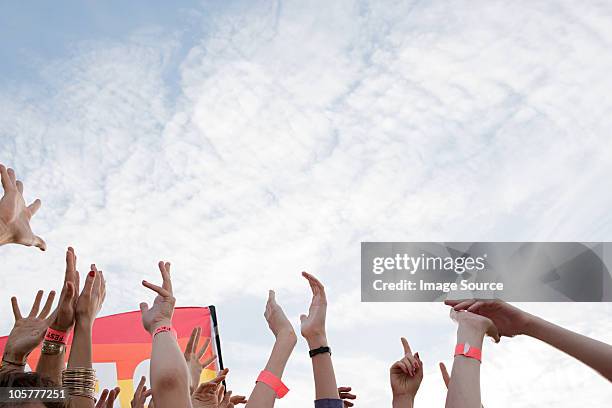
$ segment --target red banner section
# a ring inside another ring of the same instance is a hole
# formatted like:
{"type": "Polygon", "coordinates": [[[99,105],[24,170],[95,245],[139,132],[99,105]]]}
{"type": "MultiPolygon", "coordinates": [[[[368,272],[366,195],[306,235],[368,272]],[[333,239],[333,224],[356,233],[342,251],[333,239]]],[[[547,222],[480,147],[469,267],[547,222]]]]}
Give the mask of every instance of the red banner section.
{"type": "MultiPolygon", "coordinates": [[[[147,377],[147,387],[149,372],[149,360],[151,353],[151,336],[142,327],[140,311],[135,311],[97,318],[93,327],[93,361],[99,381],[98,389],[121,387],[120,400],[121,407],[129,407],[133,395],[134,387],[143,375],[147,377]]],[[[213,322],[213,316],[209,307],[187,307],[174,309],[173,325],[177,332],[179,345],[183,351],[194,327],[201,327],[200,348],[207,339],[211,340],[210,345],[203,356],[202,361],[213,355],[219,356],[215,339],[216,335],[213,322]]],[[[216,361],[203,371],[201,381],[206,381],[215,377],[219,362],[216,361]]],[[[35,368],[40,355],[40,347],[31,353],[27,360],[30,369],[35,368]]],[[[7,336],[0,337],[0,350],[3,351],[7,340],[7,336]]],[[[68,358],[70,347],[69,343],[66,358],[68,358]]]]}

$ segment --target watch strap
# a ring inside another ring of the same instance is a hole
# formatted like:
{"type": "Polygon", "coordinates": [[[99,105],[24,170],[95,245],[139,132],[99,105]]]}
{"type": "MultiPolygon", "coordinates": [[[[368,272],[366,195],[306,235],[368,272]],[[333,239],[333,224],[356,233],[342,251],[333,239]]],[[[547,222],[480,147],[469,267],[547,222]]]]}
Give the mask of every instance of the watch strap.
{"type": "Polygon", "coordinates": [[[320,347],[309,351],[309,354],[311,358],[319,354],[328,353],[331,355],[331,348],[327,346],[323,346],[325,347],[320,347]]]}

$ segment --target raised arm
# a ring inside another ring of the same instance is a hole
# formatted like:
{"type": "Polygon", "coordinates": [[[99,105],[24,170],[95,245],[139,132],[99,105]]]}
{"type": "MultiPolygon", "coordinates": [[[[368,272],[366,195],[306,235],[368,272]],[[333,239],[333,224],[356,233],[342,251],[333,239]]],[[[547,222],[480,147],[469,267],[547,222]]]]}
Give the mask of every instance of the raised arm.
{"type": "Polygon", "coordinates": [[[488,335],[499,341],[498,330],[490,319],[468,312],[458,312],[451,309],[451,318],[458,323],[457,338],[457,348],[463,354],[455,353],[451,377],[448,387],[446,403],[446,408],[481,408],[480,378],[480,367],[481,361],[480,352],[482,348],[484,336],[488,335]]]}
{"type": "Polygon", "coordinates": [[[95,395],[95,371],[92,367],[92,330],[95,319],[101,308],[106,295],[105,282],[102,271],[98,271],[93,263],[84,284],[82,291],[77,300],[74,335],[67,367],[63,374],[62,384],[67,389],[71,402],[71,407],[78,408],[93,408],[95,395]]]}
{"type": "Polygon", "coordinates": [[[14,170],[10,168],[7,169],[4,165],[0,164],[0,177],[2,186],[4,191],[4,195],[0,200],[0,246],[9,243],[19,244],[27,246],[35,246],[44,251],[46,248],[46,244],[44,240],[38,236],[34,235],[29,224],[31,219],[41,206],[41,201],[37,199],[27,207],[23,195],[23,183],[17,179],[14,170]]]}
{"type": "MultiPolygon", "coordinates": [[[[295,346],[297,339],[293,328],[281,307],[276,303],[274,291],[270,290],[265,312],[264,315],[268,323],[270,329],[273,333],[276,339],[271,353],[263,372],[269,373],[268,379],[274,377],[280,381],[282,377],[286,364],[295,346]]],[[[257,382],[249,398],[246,406],[249,408],[270,408],[274,406],[275,401],[277,394],[274,389],[270,386],[270,381],[257,381],[257,382]]]]}
{"type": "Polygon", "coordinates": [[[59,304],[57,308],[50,318],[50,330],[56,337],[50,336],[46,336],[41,351],[41,355],[36,368],[36,372],[49,378],[58,384],[61,384],[61,374],[65,364],[65,345],[70,332],[74,326],[75,312],[79,287],[79,277],[76,268],[76,256],[73,249],[69,247],[66,253],[66,266],[64,282],[60,296],[59,304]]]}
{"type": "Polygon", "coordinates": [[[510,337],[522,334],[538,339],[572,356],[595,370],[612,382],[612,346],[566,329],[524,311],[500,300],[467,300],[465,301],[445,301],[447,305],[453,306],[454,310],[466,310],[487,317],[493,321],[500,331],[500,335],[510,337]]]}
{"type": "Polygon", "coordinates": [[[157,293],[153,304],[150,308],[145,302],[140,304],[143,326],[153,337],[152,351],[150,365],[150,371],[151,385],[156,408],[191,407],[189,387],[190,381],[187,365],[176,339],[176,335],[172,328],[172,319],[175,303],[170,275],[170,263],[158,262],[162,277],[162,287],[158,286],[146,281],[142,281],[143,285],[157,293]]]}
{"type": "Polygon", "coordinates": [[[302,276],[308,280],[312,293],[312,299],[308,315],[300,315],[301,325],[301,334],[307,341],[310,351],[315,384],[315,406],[343,407],[342,399],[340,399],[331,357],[331,351],[327,339],[325,323],[326,317],[327,301],[324,287],[320,281],[310,274],[303,272],[302,276]]]}

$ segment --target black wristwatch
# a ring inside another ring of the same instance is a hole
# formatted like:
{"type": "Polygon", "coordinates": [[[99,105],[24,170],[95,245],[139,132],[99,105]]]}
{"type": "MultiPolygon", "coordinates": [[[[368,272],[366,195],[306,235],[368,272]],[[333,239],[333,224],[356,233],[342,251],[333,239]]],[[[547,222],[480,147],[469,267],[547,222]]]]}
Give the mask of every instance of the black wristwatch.
{"type": "Polygon", "coordinates": [[[331,355],[331,348],[327,346],[323,346],[325,347],[321,347],[309,351],[309,354],[311,358],[319,354],[328,353],[331,355]]]}

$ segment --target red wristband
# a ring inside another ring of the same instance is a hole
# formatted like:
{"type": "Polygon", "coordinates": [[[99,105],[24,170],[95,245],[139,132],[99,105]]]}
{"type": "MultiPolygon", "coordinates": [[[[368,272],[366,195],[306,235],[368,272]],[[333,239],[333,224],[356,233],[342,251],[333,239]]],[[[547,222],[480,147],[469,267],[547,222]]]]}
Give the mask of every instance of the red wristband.
{"type": "Polygon", "coordinates": [[[69,336],[69,332],[64,332],[57,330],[53,329],[49,327],[46,332],[44,338],[45,341],[49,341],[58,343],[67,344],[67,343],[69,336]]]}
{"type": "Polygon", "coordinates": [[[269,371],[263,370],[259,375],[256,382],[261,382],[267,385],[273,389],[279,399],[284,397],[288,392],[289,390],[286,385],[282,382],[280,378],[277,377],[269,371]]]}
{"type": "Polygon", "coordinates": [[[475,359],[481,362],[482,354],[481,350],[466,343],[458,343],[455,348],[455,356],[462,355],[466,357],[475,359]]]}
{"type": "Polygon", "coordinates": [[[153,337],[160,333],[165,332],[169,332],[173,335],[176,340],[177,336],[177,333],[175,329],[173,327],[169,326],[159,326],[154,332],[152,336],[153,337]]]}

